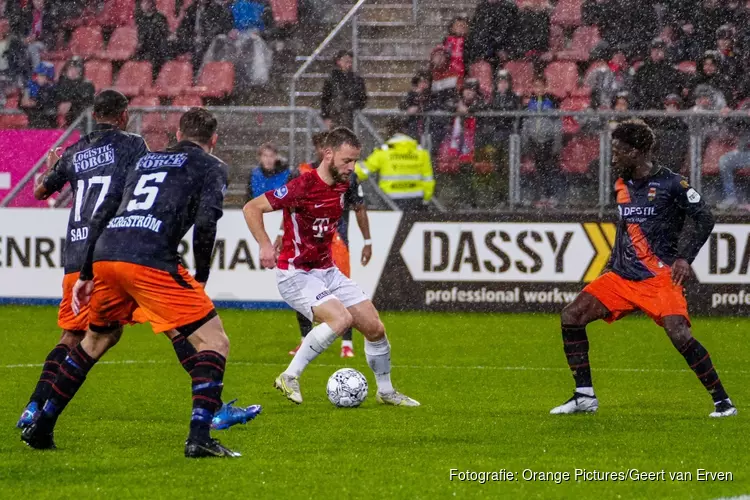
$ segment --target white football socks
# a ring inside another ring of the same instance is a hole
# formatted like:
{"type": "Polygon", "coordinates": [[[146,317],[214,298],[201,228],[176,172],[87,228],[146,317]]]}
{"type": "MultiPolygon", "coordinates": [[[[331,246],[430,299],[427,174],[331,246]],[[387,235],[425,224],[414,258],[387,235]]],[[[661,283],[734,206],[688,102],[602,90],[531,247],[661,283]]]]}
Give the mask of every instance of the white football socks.
{"type": "Polygon", "coordinates": [[[337,337],[336,333],[325,323],[321,323],[310,331],[303,341],[299,349],[292,360],[289,366],[284,373],[290,376],[299,377],[308,364],[329,347],[331,346],[337,337]]]}
{"type": "Polygon", "coordinates": [[[593,387],[577,387],[575,390],[576,392],[590,397],[594,397],[595,396],[593,387]]]}
{"type": "Polygon", "coordinates": [[[349,340],[342,340],[342,348],[344,347],[348,347],[351,349],[353,349],[353,341],[349,340]]]}
{"type": "Polygon", "coordinates": [[[394,392],[390,376],[391,370],[390,345],[387,336],[377,341],[371,342],[365,339],[364,348],[368,365],[374,373],[376,380],[378,392],[384,394],[394,392]]]}

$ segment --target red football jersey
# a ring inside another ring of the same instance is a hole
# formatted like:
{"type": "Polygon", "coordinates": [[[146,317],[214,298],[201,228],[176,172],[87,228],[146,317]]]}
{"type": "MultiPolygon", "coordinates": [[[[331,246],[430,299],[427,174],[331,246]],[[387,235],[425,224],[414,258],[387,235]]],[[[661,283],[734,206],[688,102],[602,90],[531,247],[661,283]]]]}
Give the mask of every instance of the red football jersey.
{"type": "Polygon", "coordinates": [[[277,264],[280,269],[299,269],[308,271],[314,269],[326,269],[334,266],[331,249],[331,245],[339,220],[343,214],[344,198],[351,183],[338,183],[332,186],[327,185],[319,176],[316,169],[297,177],[285,185],[265,194],[273,209],[283,209],[283,224],[284,232],[281,252],[277,264]]]}

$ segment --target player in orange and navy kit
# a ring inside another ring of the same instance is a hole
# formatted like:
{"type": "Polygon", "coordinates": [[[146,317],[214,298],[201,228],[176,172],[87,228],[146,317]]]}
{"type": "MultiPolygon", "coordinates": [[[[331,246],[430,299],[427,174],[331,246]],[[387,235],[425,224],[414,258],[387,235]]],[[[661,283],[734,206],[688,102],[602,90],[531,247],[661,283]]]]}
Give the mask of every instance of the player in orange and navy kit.
{"type": "Polygon", "coordinates": [[[620,123],[612,134],[612,165],[617,178],[615,187],[619,216],[615,245],[607,271],[587,286],[579,296],[562,311],[561,318],[564,350],[576,384],[575,395],[565,403],[551,410],[551,414],[592,413],[598,409],[598,401],[594,393],[588,355],[589,345],[585,325],[599,319],[612,322],[636,310],[642,311],[663,327],[673,343],[713,399],[715,407],[710,417],[724,417],[736,415],[737,411],[724,388],[707,351],[693,336],[683,286],[690,273],[690,266],[711,234],[714,224],[712,213],[698,192],[690,186],[687,179],[651,162],[651,153],[655,140],[653,132],[643,121],[633,120],[620,123]],[[695,228],[694,234],[690,240],[680,241],[686,216],[693,220],[695,228]]]}
{"type": "Polygon", "coordinates": [[[73,291],[73,312],[89,301],[88,330],[83,340],[66,357],[38,419],[22,433],[22,439],[33,448],[54,448],[53,432],[59,416],[76,393],[95,364],[120,338],[123,324],[129,322],[137,307],[156,333],[176,330],[192,346],[194,354],[182,360],[192,379],[193,408],[185,451],[185,457],[234,457],[240,455],[226,448],[209,435],[213,416],[222,405],[221,396],[229,341],[212,303],[202,288],[208,278],[217,222],[221,216],[227,181],[226,165],[211,154],[218,139],[216,118],[204,108],[193,108],[181,117],[177,145],[162,152],[149,153],[140,158],[128,175],[122,193],[109,193],[90,223],[83,265],[73,291]],[[177,249],[180,241],[192,226],[196,271],[195,278],[182,266],[177,249]]]}
{"type": "Polygon", "coordinates": [[[79,271],[84,260],[84,249],[91,219],[108,194],[122,188],[128,172],[138,159],[149,151],[141,136],[124,132],[128,122],[128,99],[118,91],[106,90],[96,96],[94,106],[95,129],[66,150],[60,159],[52,150],[47,157],[49,171],[35,188],[35,198],[42,200],[59,191],[67,184],[71,186],[74,202],[70,213],[63,256],[64,272],[62,298],[58,312],[58,325],[62,330],[60,341],[46,358],[40,378],[33,393],[17,424],[22,429],[31,425],[52,390],[52,384],[58,373],[60,365],[69,353],[82,339],[88,327],[88,307],[76,316],[72,310],[72,290],[79,276],[79,271]]]}
{"type": "MultiPolygon", "coordinates": [[[[348,235],[349,221],[349,212],[354,209],[356,216],[357,222],[365,241],[360,261],[364,267],[368,264],[372,255],[372,245],[369,224],[363,191],[355,173],[350,178],[350,185],[344,197],[344,212],[339,220],[332,244],[332,254],[334,263],[346,277],[351,278],[350,256],[348,235]]],[[[327,132],[321,132],[313,135],[312,140],[317,153],[318,161],[311,163],[304,163],[291,175],[289,180],[312,171],[318,167],[323,157],[323,146],[327,132]]],[[[296,312],[301,335],[301,340],[297,347],[289,352],[291,356],[295,355],[305,337],[313,329],[313,323],[301,313],[296,312]]],[[[342,337],[341,357],[346,358],[354,357],[352,328],[349,328],[342,337]]],[[[280,251],[282,234],[278,237],[275,245],[280,251]]]]}

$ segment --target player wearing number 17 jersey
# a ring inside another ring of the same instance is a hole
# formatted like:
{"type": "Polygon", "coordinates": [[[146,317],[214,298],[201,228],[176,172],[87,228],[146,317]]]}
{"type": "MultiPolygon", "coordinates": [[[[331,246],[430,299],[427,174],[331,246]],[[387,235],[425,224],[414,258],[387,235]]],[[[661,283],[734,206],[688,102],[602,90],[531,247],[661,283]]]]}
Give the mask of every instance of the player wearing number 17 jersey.
{"type": "MultiPolygon", "coordinates": [[[[128,122],[128,99],[118,92],[107,90],[96,95],[94,106],[95,130],[68,148],[35,188],[35,198],[44,200],[70,183],[74,198],[74,203],[70,213],[63,256],[64,272],[62,298],[58,313],[58,324],[62,331],[60,341],[46,358],[41,376],[17,425],[22,429],[31,424],[52,391],[52,385],[61,363],[73,348],[81,341],[88,326],[88,307],[76,316],[71,309],[73,287],[79,276],[79,271],[84,260],[86,239],[88,235],[91,218],[108,194],[122,189],[127,173],[135,162],[149,151],[141,136],[123,132],[128,122]]],[[[56,158],[56,154],[50,151],[48,163],[56,158]]]]}
{"type": "Polygon", "coordinates": [[[354,171],[354,163],[360,157],[361,145],[355,134],[346,128],[336,128],[327,135],[323,147],[323,158],[318,168],[300,176],[281,187],[257,197],[246,204],[243,210],[248,227],[260,246],[261,264],[266,268],[277,267],[273,245],[264,227],[262,214],[283,209],[284,231],[281,251],[278,258],[277,283],[281,296],[290,306],[310,320],[316,319],[319,323],[305,338],[286,371],[279,375],[274,384],[288,399],[298,404],[303,403],[298,380],[306,366],[352,326],[362,332],[365,338],[365,352],[368,364],[375,374],[378,390],[376,398],[379,403],[401,406],[419,406],[418,402],[396,391],[391,382],[390,345],[383,325],[373,304],[355,282],[343,275],[333,262],[331,244],[344,208],[344,198],[354,171]]]}

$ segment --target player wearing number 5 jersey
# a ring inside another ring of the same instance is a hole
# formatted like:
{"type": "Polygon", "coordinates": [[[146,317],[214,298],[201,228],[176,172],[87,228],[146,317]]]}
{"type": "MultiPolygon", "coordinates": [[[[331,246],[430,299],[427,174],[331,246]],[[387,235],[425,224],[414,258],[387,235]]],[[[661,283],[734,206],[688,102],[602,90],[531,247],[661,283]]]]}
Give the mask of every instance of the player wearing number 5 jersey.
{"type": "Polygon", "coordinates": [[[368,363],[375,374],[378,390],[376,398],[379,403],[401,406],[419,406],[418,402],[396,391],[391,384],[390,345],[377,311],[369,299],[355,282],[343,275],[333,262],[331,244],[344,208],[344,198],[354,171],[354,164],[360,156],[361,146],[356,134],[345,128],[336,128],[327,135],[323,147],[323,158],[318,168],[302,175],[277,189],[255,198],[246,204],[243,210],[248,227],[260,245],[261,264],[266,268],[277,267],[274,248],[264,226],[262,214],[282,209],[284,221],[282,248],[278,259],[277,282],[280,295],[290,306],[310,320],[316,319],[320,324],[309,332],[287,369],[275,381],[275,387],[296,404],[303,402],[298,380],[306,366],[352,326],[362,332],[365,338],[365,352],[368,363]]]}
{"type": "Polygon", "coordinates": [[[120,338],[123,323],[129,322],[137,307],[156,333],[176,330],[187,342],[186,349],[192,349],[192,354],[181,359],[192,380],[193,408],[185,451],[186,457],[239,456],[210,437],[210,427],[214,415],[221,406],[224,370],[230,344],[212,303],[202,287],[209,275],[210,259],[215,240],[217,222],[222,215],[223,199],[227,181],[226,165],[211,154],[218,139],[216,118],[204,108],[193,108],[181,117],[176,146],[162,152],[149,153],[139,159],[129,173],[122,193],[109,193],[91,222],[80,277],[73,290],[73,310],[90,301],[89,328],[83,340],[69,355],[54,382],[55,391],[46,402],[38,420],[24,431],[22,439],[35,448],[51,448],[53,431],[58,417],[76,393],[95,364],[120,338]],[[180,263],[178,244],[192,225],[194,228],[193,244],[197,271],[194,279],[180,263]]]}
{"type": "Polygon", "coordinates": [[[81,341],[88,326],[88,307],[76,316],[71,309],[73,287],[79,276],[79,271],[84,260],[85,245],[91,219],[109,193],[122,190],[128,171],[137,160],[148,152],[146,144],[140,136],[123,131],[128,122],[128,99],[118,92],[108,90],[97,94],[94,104],[95,129],[66,150],[60,159],[53,150],[48,156],[49,171],[35,188],[35,198],[42,200],[62,189],[66,184],[70,184],[74,197],[74,203],[70,213],[63,254],[64,273],[62,299],[58,312],[58,324],[62,331],[60,341],[46,358],[41,376],[17,425],[23,429],[31,424],[52,391],[52,385],[61,363],[71,350],[81,341]],[[49,165],[57,159],[54,166],[49,165]]]}

